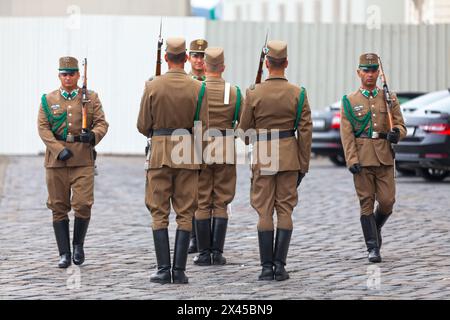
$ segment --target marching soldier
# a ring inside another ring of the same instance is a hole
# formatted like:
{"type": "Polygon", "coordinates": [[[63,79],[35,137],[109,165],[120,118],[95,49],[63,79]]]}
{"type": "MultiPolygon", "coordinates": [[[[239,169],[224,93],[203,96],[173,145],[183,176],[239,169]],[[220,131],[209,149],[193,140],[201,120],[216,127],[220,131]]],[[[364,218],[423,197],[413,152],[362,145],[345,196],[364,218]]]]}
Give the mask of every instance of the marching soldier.
{"type": "Polygon", "coordinates": [[[98,94],[93,91],[87,92],[87,102],[83,100],[81,88],[77,86],[80,76],[77,58],[69,57],[62,57],[59,61],[59,78],[61,82],[61,88],[42,96],[38,117],[38,132],[46,147],[45,162],[48,197],[47,205],[53,215],[53,226],[60,257],[59,268],[67,268],[71,263],[71,256],[68,212],[73,208],[75,217],[73,237],[73,262],[77,265],[81,265],[85,259],[83,246],[91,215],[91,209],[94,202],[94,146],[100,142],[107,132],[108,126],[98,94]],[[87,112],[87,129],[82,128],[82,115],[83,101],[87,112]]]}
{"type": "MultiPolygon", "coordinates": [[[[198,39],[191,41],[188,60],[191,65],[191,70],[189,74],[193,79],[201,81],[205,81],[206,77],[205,72],[205,63],[204,59],[205,55],[205,51],[208,46],[208,42],[203,39],[198,39]]],[[[188,253],[198,253],[196,232],[195,223],[195,215],[192,221],[192,229],[188,251],[188,253]]]]}
{"type": "Polygon", "coordinates": [[[393,105],[391,110],[393,127],[389,128],[389,118],[384,91],[375,85],[380,72],[379,67],[379,59],[376,53],[368,53],[360,56],[358,75],[361,80],[360,88],[342,99],[341,113],[342,117],[341,130],[341,136],[348,168],[353,175],[355,188],[360,202],[360,220],[368,252],[368,261],[373,262],[381,262],[380,248],[382,243],[381,236],[381,229],[392,212],[395,199],[394,156],[391,144],[395,144],[407,134],[398,100],[393,93],[392,97],[393,105]],[[374,205],[376,199],[379,203],[374,213],[374,205]]]}
{"type": "Polygon", "coordinates": [[[251,204],[260,217],[257,225],[262,272],[259,276],[259,280],[287,280],[289,276],[285,269],[287,255],[293,227],[291,214],[298,201],[297,187],[309,169],[312,129],[311,113],[305,89],[289,83],[285,76],[285,70],[288,66],[287,53],[287,44],[282,41],[268,41],[268,51],[266,65],[269,71],[269,77],[262,83],[251,87],[247,91],[241,120],[239,128],[246,130],[253,128],[258,132],[254,150],[262,148],[263,144],[268,144],[272,138],[278,139],[278,150],[270,150],[279,154],[279,161],[276,172],[267,172],[263,163],[257,158],[256,163],[252,165],[251,204]],[[277,213],[277,229],[274,249],[274,225],[273,218],[274,208],[277,213]],[[270,132],[265,136],[260,134],[265,130],[270,132]],[[277,130],[279,137],[270,135],[277,130]]]}
{"type": "Polygon", "coordinates": [[[203,81],[206,79],[205,72],[205,62],[204,64],[205,51],[208,46],[208,42],[203,39],[196,39],[198,40],[193,40],[190,44],[189,57],[189,61],[191,65],[191,70],[189,74],[192,78],[196,80],[203,81]]]}
{"type": "Polygon", "coordinates": [[[234,130],[239,119],[242,102],[240,89],[236,86],[231,87],[221,76],[225,69],[224,60],[224,50],[220,48],[207,48],[205,52],[206,76],[206,85],[208,92],[209,122],[209,132],[214,136],[213,129],[217,130],[213,142],[214,148],[209,149],[211,158],[205,159],[207,165],[202,168],[199,178],[198,197],[198,207],[195,213],[197,239],[199,255],[194,258],[194,263],[198,265],[222,265],[226,263],[226,259],[222,257],[228,221],[228,206],[234,198],[236,185],[235,144],[234,130]]]}
{"type": "MultiPolygon", "coordinates": [[[[194,80],[185,73],[184,66],[187,60],[185,40],[181,38],[168,38],[165,57],[169,69],[166,73],[147,82],[141,102],[140,110],[137,124],[138,131],[147,137],[151,137],[151,151],[147,176],[145,203],[151,214],[153,234],[158,270],[151,276],[150,281],[163,284],[168,283],[188,283],[188,278],[185,274],[190,233],[192,228],[192,220],[197,204],[198,173],[200,166],[190,157],[185,161],[173,158],[179,154],[178,148],[181,143],[172,139],[176,137],[189,142],[188,145],[194,150],[192,130],[195,121],[200,120],[204,131],[207,127],[208,117],[207,97],[205,84],[194,80]],[[177,226],[172,271],[171,266],[168,230],[170,207],[171,202],[176,215],[177,226]]],[[[183,150],[183,155],[192,154],[191,150],[183,150]]]]}

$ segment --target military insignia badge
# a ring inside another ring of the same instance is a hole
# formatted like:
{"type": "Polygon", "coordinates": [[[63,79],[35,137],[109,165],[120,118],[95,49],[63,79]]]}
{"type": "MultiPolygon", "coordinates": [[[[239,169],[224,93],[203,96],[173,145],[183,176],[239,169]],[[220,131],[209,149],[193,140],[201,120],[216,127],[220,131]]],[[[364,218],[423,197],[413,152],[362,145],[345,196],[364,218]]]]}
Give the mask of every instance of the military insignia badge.
{"type": "Polygon", "coordinates": [[[363,106],[359,105],[353,107],[354,111],[358,112],[362,110],[363,108],[363,106]]]}
{"type": "Polygon", "coordinates": [[[366,54],[367,63],[369,64],[373,64],[376,63],[374,55],[369,53],[370,54],[366,54]]]}
{"type": "Polygon", "coordinates": [[[203,50],[203,47],[204,43],[203,39],[200,39],[196,41],[197,47],[198,45],[198,50],[203,50]]]}
{"type": "Polygon", "coordinates": [[[52,110],[56,110],[60,109],[60,105],[56,104],[54,105],[52,105],[51,108],[52,110]]]}

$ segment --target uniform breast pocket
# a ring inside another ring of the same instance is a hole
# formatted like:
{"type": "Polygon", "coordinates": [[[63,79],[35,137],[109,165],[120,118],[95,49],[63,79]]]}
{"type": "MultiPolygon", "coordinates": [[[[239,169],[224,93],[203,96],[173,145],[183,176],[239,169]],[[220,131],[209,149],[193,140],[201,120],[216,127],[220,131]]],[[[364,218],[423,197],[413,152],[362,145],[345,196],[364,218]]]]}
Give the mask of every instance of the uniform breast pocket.
{"type": "Polygon", "coordinates": [[[64,111],[66,111],[61,108],[57,108],[59,109],[55,109],[51,110],[51,115],[52,113],[53,117],[57,117],[61,116],[64,112],[64,111]]]}
{"type": "Polygon", "coordinates": [[[365,117],[368,112],[369,112],[369,108],[368,106],[360,105],[356,105],[352,107],[354,115],[359,118],[365,117]]]}

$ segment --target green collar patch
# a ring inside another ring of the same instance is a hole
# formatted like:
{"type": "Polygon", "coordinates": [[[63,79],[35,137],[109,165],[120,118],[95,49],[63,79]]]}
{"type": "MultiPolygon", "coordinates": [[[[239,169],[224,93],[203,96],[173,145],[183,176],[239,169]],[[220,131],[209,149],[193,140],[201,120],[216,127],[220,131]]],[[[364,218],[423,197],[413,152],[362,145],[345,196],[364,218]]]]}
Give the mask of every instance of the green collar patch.
{"type": "Polygon", "coordinates": [[[204,75],[200,77],[194,75],[191,77],[195,80],[199,80],[204,81],[206,80],[206,76],[204,75]]]}
{"type": "Polygon", "coordinates": [[[371,91],[366,89],[360,88],[360,90],[361,94],[365,96],[367,98],[369,98],[371,94],[374,98],[376,97],[378,93],[378,89],[376,88],[371,92],[371,91]]]}
{"type": "Polygon", "coordinates": [[[73,90],[69,93],[63,89],[61,87],[60,92],[62,97],[66,100],[73,100],[77,95],[79,91],[79,89],[78,88],[73,90]]]}

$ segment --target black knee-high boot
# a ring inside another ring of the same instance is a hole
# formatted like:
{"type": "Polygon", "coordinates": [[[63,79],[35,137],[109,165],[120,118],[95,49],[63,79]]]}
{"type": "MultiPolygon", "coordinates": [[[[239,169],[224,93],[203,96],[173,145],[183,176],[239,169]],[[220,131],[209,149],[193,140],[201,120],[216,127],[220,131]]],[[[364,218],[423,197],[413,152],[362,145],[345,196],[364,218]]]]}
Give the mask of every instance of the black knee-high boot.
{"type": "Polygon", "coordinates": [[[172,277],[173,283],[183,284],[188,283],[188,278],[185,274],[187,259],[189,242],[190,232],[182,230],[177,230],[176,233],[175,243],[173,264],[172,273],[172,277]]]}
{"type": "Polygon", "coordinates": [[[274,231],[272,230],[270,231],[258,231],[259,248],[260,254],[260,258],[262,270],[258,278],[260,280],[274,280],[273,265],[273,245],[274,231]]]}
{"type": "Polygon", "coordinates": [[[286,261],[292,233],[292,230],[278,229],[277,230],[275,243],[274,260],[274,264],[275,268],[274,272],[275,280],[280,281],[284,280],[289,279],[289,275],[285,269],[286,261]]]}
{"type": "Polygon", "coordinates": [[[53,222],[53,226],[56,240],[60,257],[60,260],[58,264],[58,268],[66,268],[70,266],[71,262],[70,236],[69,229],[69,220],[64,220],[60,221],[53,222]]]}
{"type": "Polygon", "coordinates": [[[74,225],[73,246],[73,261],[75,265],[79,265],[83,264],[85,260],[84,247],[84,242],[87,232],[90,219],[84,219],[75,217],[75,221],[74,225]]]}
{"type": "Polygon", "coordinates": [[[154,244],[157,262],[157,272],[151,275],[150,280],[152,282],[158,283],[162,284],[171,283],[171,273],[170,250],[168,233],[168,229],[166,227],[165,229],[153,230],[154,244]]]}

